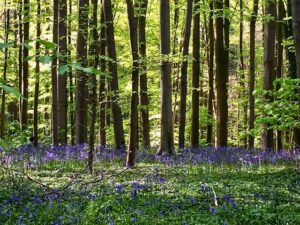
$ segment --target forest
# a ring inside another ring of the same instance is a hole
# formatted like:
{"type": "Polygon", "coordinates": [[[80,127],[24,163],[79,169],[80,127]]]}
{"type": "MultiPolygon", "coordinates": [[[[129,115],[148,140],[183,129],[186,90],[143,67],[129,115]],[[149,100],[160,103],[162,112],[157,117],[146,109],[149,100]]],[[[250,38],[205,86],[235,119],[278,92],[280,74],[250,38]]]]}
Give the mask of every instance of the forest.
{"type": "Polygon", "coordinates": [[[0,0],[0,224],[182,224],[246,224],[300,224],[300,0],[103,0],[0,0]]]}

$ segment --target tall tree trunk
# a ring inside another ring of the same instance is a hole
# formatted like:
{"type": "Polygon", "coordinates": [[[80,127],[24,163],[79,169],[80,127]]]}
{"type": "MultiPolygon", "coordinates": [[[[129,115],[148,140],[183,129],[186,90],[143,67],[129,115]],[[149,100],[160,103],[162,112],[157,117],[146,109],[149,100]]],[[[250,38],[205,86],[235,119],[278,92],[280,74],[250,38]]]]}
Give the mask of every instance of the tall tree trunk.
{"type": "MultiPolygon", "coordinates": [[[[240,37],[239,41],[240,65],[240,83],[241,89],[240,94],[240,98],[244,99],[245,95],[246,95],[245,90],[246,92],[245,77],[245,72],[244,57],[244,53],[243,49],[244,49],[243,45],[244,33],[244,28],[243,23],[244,19],[244,15],[243,0],[240,0],[240,37]]],[[[242,124],[240,127],[239,132],[241,132],[245,130],[247,130],[247,103],[243,101],[242,100],[243,115],[242,120],[242,124]]],[[[247,143],[247,137],[245,136],[242,140],[243,146],[246,147],[247,143]]]]}
{"type": "Polygon", "coordinates": [[[185,133],[186,113],[186,109],[187,87],[187,75],[188,63],[189,45],[190,39],[191,25],[193,9],[193,0],[188,0],[187,2],[187,6],[185,24],[184,32],[183,37],[183,45],[182,54],[183,60],[181,64],[181,73],[180,94],[180,103],[179,134],[179,148],[184,148],[185,142],[185,133]]]}
{"type": "Polygon", "coordinates": [[[131,50],[132,58],[132,87],[130,111],[130,136],[128,149],[126,166],[130,167],[134,166],[135,154],[138,147],[138,104],[139,100],[138,96],[139,76],[139,58],[138,37],[137,33],[138,27],[138,19],[135,14],[134,5],[132,0],[126,0],[127,6],[127,11],[129,27],[130,39],[131,50]]]}
{"type": "MultiPolygon", "coordinates": [[[[275,77],[274,71],[275,63],[275,47],[276,25],[276,17],[277,11],[275,2],[271,0],[266,1],[266,15],[273,17],[265,24],[264,39],[264,82],[263,87],[264,85],[264,90],[268,91],[273,90],[273,81],[275,77]]],[[[262,135],[262,149],[274,149],[274,140],[273,129],[269,128],[270,124],[263,124],[264,129],[264,133],[262,135]]],[[[268,102],[272,101],[271,97],[268,95],[265,96],[265,101],[268,102]]]]}
{"type": "Polygon", "coordinates": [[[141,115],[141,119],[142,127],[141,131],[142,135],[142,140],[143,148],[147,149],[150,148],[150,135],[149,112],[149,100],[148,95],[147,78],[146,45],[146,22],[147,6],[148,0],[144,0],[140,1],[140,7],[139,9],[140,11],[138,19],[138,40],[139,46],[140,68],[140,97],[141,115]]]}
{"type": "MultiPolygon", "coordinates": [[[[69,96],[70,100],[69,105],[70,111],[69,109],[70,123],[71,142],[72,145],[76,144],[75,143],[75,139],[74,141],[75,135],[75,128],[74,103],[73,86],[74,88],[73,81],[73,73],[72,68],[70,65],[68,74],[69,80],[69,96]]],[[[68,25],[68,46],[71,46],[72,39],[71,35],[72,31],[72,25],[71,27],[72,19],[72,0],[69,0],[69,6],[68,25]]],[[[68,58],[69,64],[71,61],[71,51],[72,50],[68,49],[68,58]]]]}
{"type": "MultiPolygon", "coordinates": [[[[297,78],[300,79],[300,14],[299,16],[300,8],[300,4],[299,0],[291,0],[292,4],[292,8],[293,24],[293,28],[294,38],[296,57],[297,74],[297,78]]],[[[298,148],[300,147],[300,129],[298,128],[294,135],[295,147],[298,148]]]]}
{"type": "MultiPolygon", "coordinates": [[[[95,129],[96,118],[97,94],[97,82],[96,75],[91,73],[90,77],[90,81],[91,93],[90,97],[91,101],[91,116],[90,125],[89,144],[88,165],[89,169],[89,173],[92,174],[93,172],[94,147],[95,129]]],[[[92,18],[90,26],[92,29],[92,40],[91,47],[90,49],[93,61],[91,66],[92,66],[96,69],[98,68],[99,60],[99,54],[98,56],[99,48],[99,38],[97,30],[98,26],[97,27],[98,4],[98,0],[92,0],[91,3],[93,5],[93,9],[92,18]]]]}
{"type": "MultiPolygon", "coordinates": [[[[67,74],[58,74],[57,81],[57,111],[59,143],[63,144],[67,144],[67,105],[68,107],[67,100],[67,74]]],[[[59,31],[58,35],[59,45],[59,67],[67,65],[68,55],[67,40],[68,36],[67,29],[67,0],[59,0],[59,31]]]]}
{"type": "Polygon", "coordinates": [[[171,67],[171,63],[169,59],[170,49],[170,9],[169,0],[160,0],[160,51],[162,59],[161,66],[161,127],[161,135],[160,146],[157,153],[159,155],[165,151],[170,153],[168,154],[172,154],[174,150],[173,125],[172,116],[172,98],[171,67]]]}
{"type": "Polygon", "coordinates": [[[100,127],[99,132],[100,142],[100,146],[106,147],[106,130],[105,128],[106,124],[105,119],[106,121],[106,112],[105,89],[105,84],[106,78],[105,74],[106,70],[106,62],[105,58],[106,54],[106,48],[105,31],[104,18],[103,9],[103,5],[101,5],[101,21],[100,42],[100,68],[101,74],[99,88],[99,94],[100,114],[100,127]]]}
{"type": "MultiPolygon", "coordinates": [[[[19,88],[19,92],[22,93],[22,88],[23,70],[23,18],[23,0],[19,0],[18,3],[19,10],[18,11],[19,32],[19,42],[18,63],[18,72],[19,88]]],[[[21,123],[22,119],[21,120],[22,114],[22,100],[20,97],[19,102],[19,119],[20,125],[21,127],[21,123]]]]}
{"type": "Polygon", "coordinates": [[[192,74],[192,103],[191,136],[191,148],[195,148],[199,147],[199,141],[200,137],[199,130],[199,95],[200,89],[199,91],[200,79],[200,1],[198,0],[194,0],[194,14],[193,19],[194,23],[193,28],[193,51],[192,74]]]}
{"type": "MultiPolygon", "coordinates": [[[[277,45],[276,50],[277,48],[277,59],[276,74],[276,78],[281,78],[282,76],[283,55],[283,29],[284,9],[284,4],[282,0],[279,0],[278,7],[278,13],[277,32],[277,45]]],[[[276,145],[277,151],[281,150],[283,146],[282,145],[282,134],[281,130],[276,130],[277,135],[276,140],[277,144],[276,145]]],[[[279,85],[275,88],[278,90],[280,88],[279,85]]]]}
{"type": "MultiPolygon", "coordinates": [[[[228,124],[228,105],[227,101],[228,97],[227,91],[228,75],[228,50],[227,29],[227,25],[223,25],[223,14],[224,16],[223,7],[223,0],[219,0],[215,2],[215,9],[219,10],[219,14],[216,19],[216,47],[215,51],[216,57],[216,78],[217,100],[217,140],[216,147],[222,147],[227,146],[227,142],[228,130],[227,128],[228,124]],[[226,49],[225,51],[224,45],[224,41],[226,49]]],[[[226,23],[226,18],[225,23],[226,23]]]]}
{"type": "MultiPolygon", "coordinates": [[[[52,144],[57,146],[58,142],[58,133],[57,112],[57,48],[53,48],[53,58],[51,68],[51,73],[52,93],[52,144]]],[[[53,0],[53,43],[58,44],[58,13],[59,7],[58,0],[53,0]]]]}
{"type": "MultiPolygon", "coordinates": [[[[1,103],[0,123],[0,139],[4,137],[5,126],[5,122],[6,118],[5,115],[6,95],[5,90],[2,90],[1,103]]],[[[8,43],[8,40],[10,28],[10,9],[5,9],[5,27],[5,43],[8,43]]],[[[4,52],[4,56],[3,75],[3,83],[6,84],[7,79],[8,55],[8,48],[5,48],[4,52]]],[[[7,4],[6,0],[5,1],[4,5],[6,8],[7,4]]]]}
{"type": "Polygon", "coordinates": [[[213,106],[214,86],[214,28],[213,17],[214,11],[213,0],[211,0],[209,4],[210,11],[209,14],[209,85],[208,106],[208,118],[207,133],[206,142],[209,146],[213,146],[213,118],[214,117],[213,112],[213,106]]]}
{"type": "Polygon", "coordinates": [[[36,76],[35,86],[34,99],[34,110],[33,127],[34,145],[37,146],[38,146],[38,114],[39,94],[39,86],[40,66],[39,58],[40,54],[40,42],[39,42],[41,35],[41,4],[40,0],[37,0],[37,9],[36,13],[37,17],[36,38],[37,39],[35,48],[36,54],[35,77],[36,76]]]}
{"type": "MultiPolygon", "coordinates": [[[[255,115],[255,101],[253,93],[255,84],[255,37],[256,23],[258,11],[258,0],[254,0],[253,6],[253,10],[251,14],[250,31],[250,50],[249,71],[249,131],[253,130],[254,129],[255,115]]],[[[250,149],[254,148],[254,135],[249,135],[248,140],[248,148],[250,149]]]]}
{"type": "MultiPolygon", "coordinates": [[[[22,94],[24,98],[22,100],[21,124],[22,131],[23,130],[27,128],[28,120],[28,88],[29,68],[29,64],[28,60],[29,52],[29,48],[25,45],[23,48],[23,66],[22,87],[22,94]]],[[[24,0],[24,43],[28,45],[29,39],[29,25],[30,17],[29,13],[30,9],[30,4],[29,0],[24,0]]]]}
{"type": "MultiPolygon", "coordinates": [[[[81,70],[77,70],[76,73],[76,143],[79,144],[86,143],[87,141],[87,82],[87,74],[81,70]]],[[[88,29],[88,19],[89,21],[88,14],[89,0],[79,0],[78,3],[78,24],[77,47],[77,59],[78,63],[80,63],[82,67],[87,67],[87,51],[88,29]]]]}
{"type": "Polygon", "coordinates": [[[113,121],[115,141],[115,145],[116,149],[124,149],[125,145],[124,132],[123,126],[122,113],[121,109],[119,105],[119,96],[118,77],[117,70],[116,55],[115,40],[114,35],[113,16],[112,11],[111,0],[102,0],[104,15],[105,20],[106,24],[106,36],[107,50],[107,54],[109,58],[109,71],[112,77],[110,81],[110,86],[112,94],[111,100],[112,100],[111,106],[112,110],[113,121]]]}

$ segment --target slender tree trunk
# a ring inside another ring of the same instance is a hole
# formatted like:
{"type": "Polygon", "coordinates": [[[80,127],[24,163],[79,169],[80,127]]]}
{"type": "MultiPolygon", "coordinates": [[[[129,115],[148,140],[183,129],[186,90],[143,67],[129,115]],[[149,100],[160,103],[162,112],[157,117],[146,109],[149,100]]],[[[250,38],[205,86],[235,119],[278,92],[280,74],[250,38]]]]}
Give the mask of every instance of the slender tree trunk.
{"type": "MultiPolygon", "coordinates": [[[[26,129],[27,128],[28,120],[28,88],[29,68],[28,58],[29,54],[29,48],[25,45],[23,48],[23,67],[22,88],[22,94],[24,98],[22,99],[21,126],[22,130],[26,129]]],[[[29,0],[24,0],[24,43],[28,45],[29,39],[29,25],[30,17],[29,13],[30,9],[30,4],[29,0]]]]}
{"type": "MultiPolygon", "coordinates": [[[[299,0],[291,0],[292,4],[292,8],[293,24],[293,28],[294,38],[296,57],[297,74],[297,78],[300,79],[300,13],[300,4],[299,0]]],[[[294,135],[295,147],[298,148],[300,147],[300,129],[298,128],[294,135]]]]}
{"type": "Polygon", "coordinates": [[[103,8],[103,4],[101,7],[101,21],[100,42],[100,68],[101,74],[99,88],[99,94],[100,114],[100,128],[99,132],[100,138],[100,146],[106,147],[106,130],[105,128],[106,124],[105,120],[106,120],[106,114],[105,90],[105,84],[106,78],[105,74],[106,70],[106,62],[105,58],[106,54],[106,49],[105,30],[104,19],[103,8]]]}
{"type": "MultiPolygon", "coordinates": [[[[19,34],[19,45],[18,62],[19,60],[18,67],[18,72],[19,88],[19,92],[22,93],[22,89],[23,71],[23,0],[19,0],[18,2],[19,12],[18,10],[19,34]]],[[[20,97],[19,102],[19,116],[20,126],[21,128],[21,124],[22,118],[21,120],[22,114],[22,100],[20,97]]]]}
{"type": "Polygon", "coordinates": [[[134,5],[132,0],[126,0],[127,6],[127,11],[129,27],[130,39],[131,50],[132,58],[132,87],[130,113],[130,136],[128,149],[126,167],[130,167],[134,166],[135,154],[138,147],[138,105],[139,99],[138,95],[139,77],[139,58],[138,37],[137,33],[138,27],[138,19],[135,14],[134,5]]]}
{"type": "MultiPolygon", "coordinates": [[[[245,78],[245,74],[244,53],[243,49],[244,49],[243,45],[244,33],[244,27],[243,25],[244,15],[243,0],[240,0],[240,38],[239,42],[240,60],[240,78],[241,94],[240,98],[244,99],[245,95],[246,95],[245,90],[246,92],[245,78]]],[[[239,131],[241,132],[245,130],[247,130],[247,103],[243,101],[242,102],[243,114],[242,125],[240,126],[241,128],[239,131]]],[[[246,147],[247,145],[247,137],[245,136],[242,140],[243,146],[246,147]]]]}
{"type": "MultiPolygon", "coordinates": [[[[52,144],[57,146],[58,142],[58,133],[57,112],[57,48],[53,48],[53,59],[51,67],[52,97],[52,144]]],[[[53,43],[58,44],[58,12],[59,8],[58,4],[58,0],[53,0],[53,43]]]]}
{"type": "Polygon", "coordinates": [[[109,64],[109,71],[112,77],[110,81],[110,86],[112,94],[111,100],[112,100],[111,106],[112,110],[113,121],[115,140],[115,145],[116,149],[124,149],[125,145],[124,132],[123,126],[122,113],[121,109],[119,105],[119,96],[118,77],[117,70],[116,53],[114,33],[113,20],[112,8],[111,4],[111,0],[102,0],[104,15],[105,20],[106,24],[106,36],[107,50],[107,54],[110,59],[109,64]]]}
{"type": "MultiPolygon", "coordinates": [[[[70,123],[71,142],[72,145],[76,144],[75,143],[75,139],[74,141],[75,135],[75,124],[74,107],[74,103],[73,86],[74,88],[73,81],[73,73],[72,68],[70,65],[68,74],[69,80],[69,96],[70,100],[69,105],[70,111],[69,109],[70,123]]],[[[68,46],[71,46],[72,39],[71,36],[71,32],[72,32],[71,28],[72,28],[71,24],[72,20],[72,0],[69,0],[69,7],[68,26],[68,46]]],[[[71,52],[68,48],[68,58],[69,64],[71,61],[71,52]]]]}
{"type": "MultiPolygon", "coordinates": [[[[255,101],[253,93],[255,84],[255,37],[256,23],[258,11],[258,0],[254,0],[253,6],[253,10],[251,15],[250,30],[250,46],[249,75],[249,131],[253,130],[254,129],[255,115],[255,101]]],[[[250,135],[248,139],[248,148],[250,149],[254,148],[254,135],[250,135]]]]}
{"type": "Polygon", "coordinates": [[[36,76],[35,86],[34,99],[34,110],[33,127],[34,145],[37,146],[38,146],[38,114],[39,94],[39,86],[40,66],[39,58],[40,54],[40,42],[39,42],[41,35],[41,4],[40,0],[37,0],[37,18],[36,37],[37,39],[35,48],[36,54],[35,77],[36,76]]]}
{"type": "Polygon", "coordinates": [[[217,100],[217,140],[216,147],[223,147],[227,146],[228,126],[228,105],[227,101],[228,97],[227,91],[228,75],[228,51],[227,46],[228,48],[227,31],[227,27],[226,20],[223,28],[223,0],[219,0],[215,2],[215,9],[219,10],[219,14],[216,19],[216,48],[215,52],[216,56],[216,78],[217,100]],[[224,40],[225,42],[225,48],[224,45],[224,40]]]}
{"type": "MultiPolygon", "coordinates": [[[[275,63],[275,47],[276,25],[276,17],[277,11],[275,2],[271,0],[266,1],[266,15],[274,17],[265,24],[264,39],[264,90],[268,91],[273,90],[273,81],[275,77],[274,71],[275,63]]],[[[274,140],[273,129],[269,128],[270,124],[264,124],[264,132],[262,135],[262,149],[274,149],[274,140]]],[[[265,95],[265,101],[268,102],[272,101],[271,96],[265,95]]]]}
{"type": "Polygon", "coordinates": [[[200,1],[198,0],[194,0],[194,14],[193,19],[194,23],[193,28],[193,51],[192,74],[192,109],[191,132],[191,148],[195,148],[199,147],[199,141],[200,137],[199,130],[199,95],[200,89],[199,91],[200,79],[200,1]]]}
{"type": "MultiPolygon", "coordinates": [[[[63,144],[67,144],[67,105],[68,107],[67,100],[67,74],[58,74],[57,79],[57,114],[59,143],[63,144]]],[[[67,65],[68,56],[67,41],[68,36],[67,29],[67,0],[59,0],[59,18],[58,22],[59,30],[58,36],[59,44],[59,51],[58,49],[59,55],[59,67],[67,65]]]]}
{"type": "MultiPolygon", "coordinates": [[[[77,70],[76,73],[76,143],[78,144],[87,143],[87,75],[84,71],[77,70]]],[[[77,47],[77,61],[81,64],[82,68],[87,66],[87,51],[88,29],[88,14],[89,0],[79,0],[78,3],[79,10],[78,11],[79,15],[78,24],[77,47]]]]}
{"type": "Polygon", "coordinates": [[[210,11],[209,14],[209,85],[208,106],[208,117],[207,134],[206,141],[209,146],[213,146],[213,137],[212,139],[213,133],[213,123],[212,121],[214,117],[213,112],[213,106],[214,86],[214,28],[213,17],[214,11],[213,13],[214,8],[213,4],[213,0],[211,0],[209,4],[210,11]]]}
{"type": "Polygon", "coordinates": [[[183,47],[182,54],[183,60],[181,64],[181,73],[180,94],[180,106],[179,137],[179,148],[184,148],[185,142],[185,133],[186,113],[186,109],[187,87],[187,76],[188,62],[189,46],[190,38],[191,26],[193,7],[193,0],[188,0],[187,3],[187,8],[186,15],[184,32],[183,37],[183,47]]]}
{"type": "Polygon", "coordinates": [[[140,3],[140,13],[138,19],[138,38],[139,46],[140,68],[140,96],[141,116],[142,128],[141,130],[142,134],[142,138],[143,148],[147,149],[150,148],[150,135],[149,112],[149,100],[148,95],[147,78],[146,45],[146,22],[147,6],[148,0],[142,0],[140,3]]]}
{"type": "MultiPolygon", "coordinates": [[[[96,118],[97,94],[97,82],[96,75],[91,73],[90,77],[91,97],[90,95],[91,103],[91,116],[90,125],[89,144],[88,165],[89,169],[89,173],[92,174],[93,172],[94,149],[95,129],[96,118]]],[[[99,38],[97,30],[98,26],[97,27],[98,4],[98,0],[92,0],[91,2],[93,6],[93,10],[92,19],[90,27],[92,28],[92,33],[91,54],[93,57],[93,61],[91,66],[92,66],[96,69],[98,68],[99,60],[99,54],[98,56],[99,48],[99,38]]]]}
{"type": "MultiPolygon", "coordinates": [[[[5,90],[2,90],[1,102],[0,125],[0,139],[4,137],[5,125],[6,116],[5,115],[6,95],[5,90]]],[[[10,28],[10,9],[6,9],[5,12],[5,35],[5,43],[8,43],[8,40],[10,28]]],[[[3,75],[3,83],[6,84],[7,79],[8,55],[8,48],[5,48],[4,52],[4,56],[3,75]]],[[[7,3],[6,0],[5,1],[4,5],[6,8],[7,3]]]]}
{"type": "MultiPolygon", "coordinates": [[[[282,76],[283,55],[283,29],[284,9],[284,4],[282,0],[279,0],[278,7],[278,13],[277,32],[277,59],[276,74],[276,78],[281,78],[282,76]]],[[[282,145],[282,134],[281,130],[276,130],[277,135],[276,140],[277,144],[276,145],[277,151],[281,150],[283,146],[282,145]]],[[[280,88],[279,85],[275,88],[278,90],[280,88]]]]}
{"type": "Polygon", "coordinates": [[[161,66],[161,135],[160,146],[157,153],[159,156],[163,152],[169,152],[169,154],[172,154],[174,150],[173,125],[172,116],[172,93],[171,70],[171,63],[169,59],[170,49],[170,9],[169,0],[160,0],[160,51],[162,59],[161,66]]]}

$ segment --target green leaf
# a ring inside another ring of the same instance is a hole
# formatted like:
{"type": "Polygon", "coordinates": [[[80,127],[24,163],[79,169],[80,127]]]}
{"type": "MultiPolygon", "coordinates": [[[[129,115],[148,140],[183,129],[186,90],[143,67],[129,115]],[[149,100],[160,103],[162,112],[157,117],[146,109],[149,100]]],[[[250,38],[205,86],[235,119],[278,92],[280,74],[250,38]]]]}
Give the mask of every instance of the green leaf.
{"type": "Polygon", "coordinates": [[[55,43],[44,40],[39,40],[40,44],[46,48],[47,49],[55,49],[57,46],[55,43]]]}
{"type": "Polygon", "coordinates": [[[50,56],[39,56],[38,59],[41,63],[46,64],[50,63],[51,61],[52,63],[52,57],[50,56]]]}
{"type": "Polygon", "coordinates": [[[8,93],[10,93],[16,96],[16,97],[20,97],[20,98],[24,99],[24,98],[16,88],[5,85],[1,83],[0,84],[0,88],[1,88],[7,92],[8,93]]]}
{"type": "Polygon", "coordinates": [[[81,66],[81,64],[79,63],[75,63],[71,66],[75,69],[86,73],[94,73],[94,68],[92,67],[86,67],[86,68],[81,66]]]}
{"type": "Polygon", "coordinates": [[[63,75],[67,72],[69,71],[69,65],[65,64],[63,65],[59,65],[58,69],[58,73],[61,75],[63,75]]]}
{"type": "Polygon", "coordinates": [[[11,43],[0,43],[0,50],[7,48],[9,48],[13,46],[15,44],[11,43]]]}

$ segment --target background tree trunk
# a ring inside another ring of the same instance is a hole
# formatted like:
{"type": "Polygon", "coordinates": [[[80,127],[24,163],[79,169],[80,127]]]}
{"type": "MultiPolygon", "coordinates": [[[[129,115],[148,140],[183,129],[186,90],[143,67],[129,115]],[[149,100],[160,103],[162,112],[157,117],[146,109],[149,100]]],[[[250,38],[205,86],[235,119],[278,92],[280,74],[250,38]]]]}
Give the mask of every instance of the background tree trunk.
{"type": "Polygon", "coordinates": [[[173,125],[172,116],[172,99],[171,66],[171,62],[169,61],[170,47],[170,9],[169,0],[160,0],[160,51],[162,59],[161,66],[161,135],[160,146],[157,153],[159,156],[163,151],[168,152],[172,154],[174,150],[173,125]]]}
{"type": "Polygon", "coordinates": [[[193,9],[193,0],[188,0],[187,2],[187,6],[185,24],[184,32],[183,37],[183,45],[182,54],[183,60],[181,64],[181,73],[180,94],[180,108],[179,129],[179,148],[184,148],[185,142],[185,133],[186,113],[186,109],[187,87],[187,73],[188,63],[189,45],[190,39],[191,25],[193,9]]]}
{"type": "MultiPolygon", "coordinates": [[[[264,34],[264,82],[263,87],[264,85],[264,90],[269,91],[273,89],[273,83],[275,76],[274,72],[275,62],[275,47],[276,25],[276,21],[275,23],[277,11],[275,2],[271,0],[266,1],[266,12],[265,12],[267,16],[273,16],[265,25],[264,34]]],[[[273,129],[269,128],[270,124],[264,124],[263,126],[265,131],[262,135],[262,149],[274,149],[274,140],[273,129]]],[[[268,102],[272,101],[271,96],[265,95],[265,101],[268,102]]]]}
{"type": "MultiPolygon", "coordinates": [[[[76,72],[76,143],[79,144],[86,143],[87,141],[87,82],[87,76],[85,72],[78,70],[76,72]]],[[[82,67],[87,67],[87,50],[88,28],[88,14],[89,0],[79,0],[78,3],[79,10],[78,11],[78,23],[77,46],[77,59],[78,63],[80,63],[82,67]]]]}
{"type": "Polygon", "coordinates": [[[125,147],[124,131],[123,127],[122,112],[118,102],[119,98],[118,75],[117,70],[115,40],[114,36],[113,17],[112,11],[111,0],[102,0],[104,16],[106,24],[106,34],[107,54],[109,58],[109,71],[112,77],[110,81],[110,86],[112,94],[111,101],[111,106],[113,119],[113,123],[115,139],[115,145],[116,149],[124,149],[125,147]]]}
{"type": "MultiPolygon", "coordinates": [[[[255,38],[256,23],[258,11],[258,0],[254,0],[253,6],[253,10],[251,15],[250,28],[250,50],[249,71],[249,131],[250,131],[254,129],[255,115],[255,101],[253,93],[255,85],[255,44],[256,36],[255,38]]],[[[251,149],[254,147],[254,137],[253,135],[249,135],[248,140],[248,148],[251,149]]]]}
{"type": "Polygon", "coordinates": [[[193,28],[193,50],[192,73],[192,107],[191,134],[191,148],[195,148],[199,147],[199,141],[200,137],[199,130],[199,95],[200,89],[199,91],[200,79],[200,4],[199,0],[195,0],[194,3],[194,14],[193,19],[194,23],[193,28]]]}
{"type": "MultiPolygon", "coordinates": [[[[18,9],[18,14],[19,32],[19,45],[18,62],[18,70],[19,88],[19,92],[22,93],[22,88],[23,70],[23,30],[23,0],[19,0],[18,3],[19,11],[18,9]]],[[[22,114],[22,100],[23,99],[19,98],[19,118],[20,126],[21,128],[21,124],[22,118],[21,120],[22,114]]]]}
{"type": "Polygon", "coordinates": [[[146,20],[147,8],[148,0],[141,0],[140,3],[138,22],[138,37],[139,47],[140,69],[140,96],[141,118],[142,127],[141,131],[142,135],[142,140],[143,148],[147,149],[150,148],[150,134],[149,111],[149,100],[148,96],[147,77],[147,67],[146,44],[146,20]]]}
{"type": "Polygon", "coordinates": [[[34,145],[37,146],[38,146],[38,114],[39,94],[39,89],[40,83],[39,85],[40,69],[40,64],[39,60],[40,52],[40,40],[39,42],[41,35],[41,5],[40,0],[37,0],[37,11],[36,15],[37,15],[36,39],[37,39],[35,48],[36,54],[35,77],[36,76],[35,86],[34,97],[34,110],[33,127],[34,145]]]}

